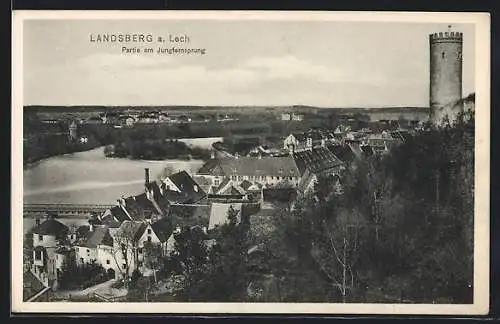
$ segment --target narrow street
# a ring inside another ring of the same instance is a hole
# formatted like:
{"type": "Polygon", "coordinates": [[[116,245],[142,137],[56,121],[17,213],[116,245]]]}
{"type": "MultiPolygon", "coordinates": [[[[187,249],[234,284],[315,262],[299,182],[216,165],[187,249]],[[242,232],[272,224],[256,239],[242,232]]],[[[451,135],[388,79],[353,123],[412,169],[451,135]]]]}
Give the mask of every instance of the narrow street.
{"type": "Polygon", "coordinates": [[[127,295],[127,290],[123,288],[118,289],[111,286],[117,281],[114,279],[112,279],[97,285],[87,288],[83,290],[59,290],[54,292],[54,296],[58,299],[65,299],[69,300],[75,298],[84,298],[92,294],[97,294],[107,298],[111,298],[122,297],[127,295]]]}

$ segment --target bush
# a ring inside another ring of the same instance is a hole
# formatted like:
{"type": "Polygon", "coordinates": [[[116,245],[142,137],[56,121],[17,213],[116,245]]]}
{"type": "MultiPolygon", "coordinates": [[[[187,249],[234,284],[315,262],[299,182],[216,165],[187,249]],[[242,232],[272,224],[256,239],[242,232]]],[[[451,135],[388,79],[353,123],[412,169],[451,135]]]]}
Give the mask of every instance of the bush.
{"type": "Polygon", "coordinates": [[[60,288],[65,289],[71,289],[75,288],[84,289],[104,282],[110,279],[107,274],[107,271],[100,265],[93,263],[89,264],[85,264],[80,266],[73,267],[69,267],[63,272],[59,278],[59,282],[60,288]]]}

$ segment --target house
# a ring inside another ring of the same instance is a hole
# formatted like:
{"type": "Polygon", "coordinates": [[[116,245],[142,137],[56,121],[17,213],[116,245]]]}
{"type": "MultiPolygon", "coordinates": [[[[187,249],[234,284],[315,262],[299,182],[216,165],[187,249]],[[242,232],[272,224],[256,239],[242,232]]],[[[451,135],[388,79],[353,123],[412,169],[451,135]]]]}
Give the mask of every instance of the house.
{"type": "Polygon", "coordinates": [[[320,147],[298,152],[294,152],[293,157],[296,163],[298,169],[302,177],[307,169],[311,172],[316,175],[338,175],[345,167],[344,163],[327,148],[325,147],[320,147]]]}
{"type": "Polygon", "coordinates": [[[398,132],[394,133],[383,132],[382,134],[378,135],[373,135],[366,138],[363,142],[363,144],[372,148],[374,153],[378,154],[382,154],[386,153],[393,147],[398,144],[403,142],[404,138],[402,134],[398,132]]]}
{"type": "Polygon", "coordinates": [[[110,227],[118,227],[115,225],[127,220],[142,221],[146,220],[150,222],[153,222],[163,217],[168,213],[169,203],[167,193],[162,184],[160,185],[156,182],[150,182],[149,168],[145,168],[144,193],[126,198],[122,197],[117,200],[117,206],[110,208],[103,213],[99,220],[110,227]]]}
{"type": "Polygon", "coordinates": [[[161,112],[158,116],[158,120],[159,122],[163,122],[168,123],[172,121],[172,119],[167,113],[161,112]]]}
{"type": "Polygon", "coordinates": [[[194,203],[198,202],[206,197],[206,194],[202,188],[198,184],[186,171],[181,171],[169,176],[162,180],[163,185],[162,186],[166,196],[169,201],[173,202],[190,203],[194,203]]]}
{"type": "MultiPolygon", "coordinates": [[[[75,253],[75,260],[77,265],[87,264],[96,262],[102,264],[102,260],[100,260],[98,250],[99,246],[103,245],[111,247],[113,246],[113,240],[111,236],[107,227],[97,226],[89,225],[91,226],[84,226],[80,227],[80,232],[85,234],[78,238],[74,245],[75,253]]],[[[109,260],[108,262],[103,262],[109,264],[109,260]]]]}
{"type": "Polygon", "coordinates": [[[228,158],[215,160],[215,164],[207,171],[214,180],[213,185],[216,189],[211,193],[218,193],[225,192],[233,194],[240,193],[241,184],[249,189],[254,189],[258,186],[270,186],[285,182],[290,182],[293,186],[299,182],[300,175],[294,160],[291,156],[284,157],[250,157],[228,158]]]}
{"type": "Polygon", "coordinates": [[[135,126],[134,125],[136,121],[135,118],[129,115],[124,115],[126,116],[120,116],[118,119],[118,123],[121,125],[129,127],[135,126]]]}
{"type": "Polygon", "coordinates": [[[297,113],[293,113],[291,117],[291,120],[296,121],[303,121],[304,119],[304,115],[302,114],[297,113]]]}
{"type": "Polygon", "coordinates": [[[192,121],[192,120],[189,116],[185,115],[181,115],[177,117],[176,120],[179,123],[188,123],[192,121]]]}
{"type": "Polygon", "coordinates": [[[281,115],[281,120],[286,121],[292,120],[291,119],[291,114],[287,112],[283,113],[281,115]]]}
{"type": "Polygon", "coordinates": [[[307,144],[307,135],[303,133],[292,133],[289,135],[284,139],[283,148],[291,151],[300,150],[308,147],[307,144]]]}
{"type": "Polygon", "coordinates": [[[242,186],[235,180],[231,180],[230,178],[226,178],[218,187],[212,187],[210,193],[210,194],[223,195],[244,195],[246,191],[244,187],[247,187],[247,184],[252,184],[247,180],[243,180],[242,184],[244,184],[244,186],[242,186]]]}
{"type": "Polygon", "coordinates": [[[329,144],[331,145],[327,145],[327,149],[332,152],[335,156],[347,166],[351,164],[356,158],[356,156],[352,149],[349,145],[345,144],[340,145],[334,144],[329,144]]]}
{"type": "Polygon", "coordinates": [[[120,116],[121,115],[117,112],[108,112],[100,114],[100,115],[102,122],[106,124],[116,124],[118,123],[118,119],[120,116]]]}
{"type": "Polygon", "coordinates": [[[32,230],[33,234],[33,270],[35,275],[39,276],[43,273],[53,280],[57,278],[56,255],[56,250],[60,245],[66,241],[69,230],[67,226],[56,220],[55,220],[53,216],[49,216],[47,220],[41,223],[37,219],[36,227],[32,230]]]}
{"type": "Polygon", "coordinates": [[[99,262],[103,267],[107,269],[109,275],[113,275],[118,278],[122,277],[127,271],[130,276],[135,269],[139,270],[142,274],[149,272],[148,266],[144,263],[145,259],[145,245],[149,244],[158,245],[165,251],[165,245],[155,233],[151,224],[143,221],[127,221],[122,222],[119,228],[110,230],[110,234],[113,240],[113,246],[101,245],[98,248],[99,262]]]}

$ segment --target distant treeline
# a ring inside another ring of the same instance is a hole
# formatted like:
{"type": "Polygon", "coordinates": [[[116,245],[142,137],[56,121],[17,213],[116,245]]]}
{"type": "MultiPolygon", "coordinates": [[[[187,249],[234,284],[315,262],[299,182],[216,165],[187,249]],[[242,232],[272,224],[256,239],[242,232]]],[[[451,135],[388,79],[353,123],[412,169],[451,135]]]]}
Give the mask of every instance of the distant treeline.
{"type": "Polygon", "coordinates": [[[82,143],[71,141],[69,140],[67,135],[55,134],[40,134],[35,136],[25,137],[23,144],[23,164],[28,164],[50,157],[65,154],[89,150],[100,146],[100,144],[93,136],[89,136],[87,143],[82,143]]]}
{"type": "Polygon", "coordinates": [[[210,151],[205,149],[187,146],[184,142],[180,142],[176,140],[126,140],[128,141],[121,142],[111,145],[106,146],[104,152],[107,157],[115,157],[136,159],[149,160],[181,159],[186,160],[192,159],[207,160],[210,158],[210,151]]]}

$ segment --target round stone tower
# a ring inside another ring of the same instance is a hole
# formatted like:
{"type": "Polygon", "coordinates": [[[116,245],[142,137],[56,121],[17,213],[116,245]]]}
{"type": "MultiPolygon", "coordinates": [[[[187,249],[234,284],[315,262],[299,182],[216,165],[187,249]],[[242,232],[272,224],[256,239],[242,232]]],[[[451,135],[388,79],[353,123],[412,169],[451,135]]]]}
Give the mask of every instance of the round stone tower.
{"type": "Polygon", "coordinates": [[[447,115],[448,121],[454,121],[461,109],[460,104],[462,97],[462,60],[463,34],[460,32],[453,32],[450,25],[449,30],[445,32],[434,33],[429,35],[430,51],[430,121],[437,126],[441,125],[447,115]]]}

